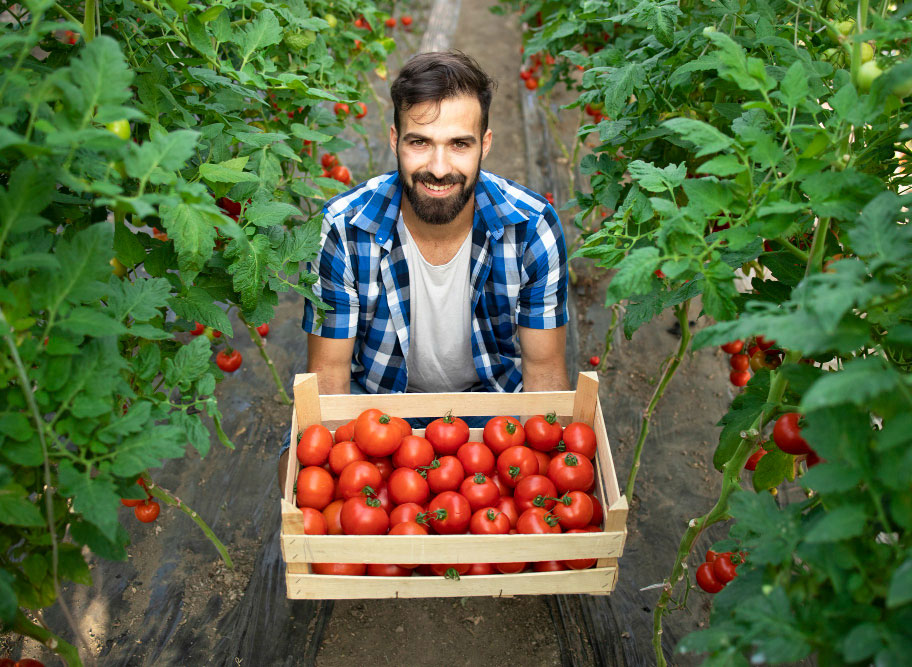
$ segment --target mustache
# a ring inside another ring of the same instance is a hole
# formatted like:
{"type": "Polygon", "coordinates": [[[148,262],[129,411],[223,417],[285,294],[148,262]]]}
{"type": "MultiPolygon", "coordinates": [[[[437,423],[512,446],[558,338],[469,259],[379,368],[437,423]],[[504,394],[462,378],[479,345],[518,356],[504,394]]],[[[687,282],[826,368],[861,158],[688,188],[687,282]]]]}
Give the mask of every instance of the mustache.
{"type": "Polygon", "coordinates": [[[440,180],[429,173],[426,172],[413,175],[413,181],[438,186],[445,186],[455,184],[461,184],[465,182],[465,177],[463,176],[454,175],[440,180]]]}

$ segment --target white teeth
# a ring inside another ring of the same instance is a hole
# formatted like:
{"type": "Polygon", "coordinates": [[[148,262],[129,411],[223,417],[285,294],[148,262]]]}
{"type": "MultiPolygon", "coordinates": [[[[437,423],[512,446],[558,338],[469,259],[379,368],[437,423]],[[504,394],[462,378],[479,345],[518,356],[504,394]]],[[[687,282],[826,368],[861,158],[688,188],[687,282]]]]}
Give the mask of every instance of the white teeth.
{"type": "Polygon", "coordinates": [[[426,187],[431,190],[436,191],[444,191],[449,189],[453,186],[452,185],[440,186],[431,185],[426,183],[424,183],[425,187],[426,187]]]}

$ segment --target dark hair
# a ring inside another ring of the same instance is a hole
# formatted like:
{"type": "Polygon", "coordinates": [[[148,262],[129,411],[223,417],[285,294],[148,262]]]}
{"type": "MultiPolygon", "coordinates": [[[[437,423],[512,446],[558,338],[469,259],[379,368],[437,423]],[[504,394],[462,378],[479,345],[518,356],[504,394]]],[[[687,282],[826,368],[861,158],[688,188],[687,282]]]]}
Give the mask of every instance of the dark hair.
{"type": "Polygon", "coordinates": [[[406,112],[415,105],[427,102],[436,102],[464,95],[477,97],[481,107],[482,136],[488,128],[488,114],[496,82],[484,72],[474,59],[458,50],[444,52],[430,52],[419,54],[410,59],[400,72],[390,89],[394,110],[394,127],[400,133],[400,113],[406,112]]]}

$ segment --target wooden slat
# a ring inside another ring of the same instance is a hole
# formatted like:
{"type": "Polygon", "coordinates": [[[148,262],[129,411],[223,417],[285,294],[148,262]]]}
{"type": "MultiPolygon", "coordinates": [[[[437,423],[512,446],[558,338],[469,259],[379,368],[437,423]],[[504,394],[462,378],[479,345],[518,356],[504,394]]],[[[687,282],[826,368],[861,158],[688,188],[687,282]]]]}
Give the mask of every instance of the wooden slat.
{"type": "Polygon", "coordinates": [[[290,575],[286,576],[287,596],[291,599],[357,599],[487,596],[535,595],[560,593],[575,594],[604,594],[613,590],[617,580],[617,567],[610,568],[542,573],[533,572],[510,575],[465,576],[456,581],[440,577],[364,577],[316,575],[290,575]]]}
{"type": "Polygon", "coordinates": [[[290,429],[290,445],[286,465],[285,488],[281,491],[283,500],[294,505],[294,487],[300,466],[295,453],[297,441],[298,427],[296,408],[293,407],[291,424],[290,429]]]}
{"type": "Polygon", "coordinates": [[[594,417],[598,403],[598,382],[596,372],[579,372],[572,415],[574,421],[580,421],[592,426],[594,423],[594,417]]]}
{"type": "Polygon", "coordinates": [[[545,414],[552,412],[566,416],[572,415],[575,393],[571,391],[552,392],[493,393],[481,392],[410,394],[336,395],[320,395],[320,411],[324,420],[350,419],[370,408],[378,408],[392,415],[404,418],[417,417],[440,417],[451,411],[456,416],[468,416],[530,414],[545,414]]]}
{"type": "Polygon", "coordinates": [[[592,557],[615,557],[622,552],[626,531],[536,535],[435,535],[423,536],[295,535],[282,533],[281,537],[283,554],[287,562],[434,563],[514,562],[520,559],[530,562],[592,557]]]}
{"type": "Polygon", "coordinates": [[[294,404],[297,417],[297,424],[299,432],[303,432],[308,426],[321,423],[326,417],[321,416],[322,401],[320,399],[316,373],[296,374],[294,384],[294,404]]]}
{"type": "Polygon", "coordinates": [[[603,479],[606,485],[607,505],[612,505],[621,495],[610,449],[603,412],[598,401],[594,419],[593,428],[596,434],[598,460],[603,468],[603,479]]]}

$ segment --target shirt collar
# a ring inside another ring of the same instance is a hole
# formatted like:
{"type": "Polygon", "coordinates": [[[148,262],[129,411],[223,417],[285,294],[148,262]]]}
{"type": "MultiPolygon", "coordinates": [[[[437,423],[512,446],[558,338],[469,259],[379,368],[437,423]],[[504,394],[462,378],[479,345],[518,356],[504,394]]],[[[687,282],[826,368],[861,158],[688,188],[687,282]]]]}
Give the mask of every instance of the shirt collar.
{"type": "MultiPolygon", "coordinates": [[[[398,220],[403,191],[398,169],[381,175],[372,195],[365,205],[352,218],[351,224],[374,235],[376,242],[387,250],[391,251],[393,230],[398,220]]],[[[496,240],[503,236],[504,224],[518,224],[528,220],[528,216],[517,208],[505,198],[503,193],[493,180],[494,175],[482,169],[475,190],[475,221],[484,224],[489,235],[496,240]]]]}

